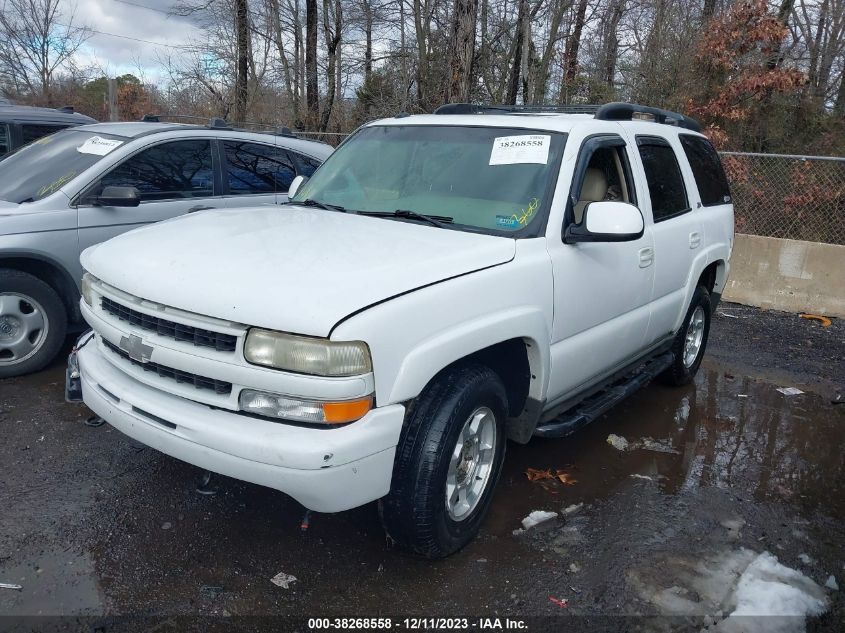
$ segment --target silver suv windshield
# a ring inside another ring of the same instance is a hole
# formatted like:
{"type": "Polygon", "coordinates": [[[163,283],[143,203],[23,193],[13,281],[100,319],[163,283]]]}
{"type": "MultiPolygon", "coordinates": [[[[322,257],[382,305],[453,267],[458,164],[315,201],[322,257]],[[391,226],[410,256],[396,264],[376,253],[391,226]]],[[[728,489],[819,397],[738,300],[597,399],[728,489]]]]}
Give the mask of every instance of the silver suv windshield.
{"type": "Polygon", "coordinates": [[[0,200],[16,203],[27,203],[39,200],[52,194],[115,149],[130,139],[123,137],[72,128],[63,130],[35,141],[0,161],[0,200]]]}
{"type": "Polygon", "coordinates": [[[512,235],[539,221],[549,204],[566,139],[562,133],[511,128],[414,125],[389,125],[363,128],[339,148],[297,193],[292,202],[311,201],[342,208],[349,212],[378,212],[412,220],[407,212],[451,219],[448,227],[512,235]]]}

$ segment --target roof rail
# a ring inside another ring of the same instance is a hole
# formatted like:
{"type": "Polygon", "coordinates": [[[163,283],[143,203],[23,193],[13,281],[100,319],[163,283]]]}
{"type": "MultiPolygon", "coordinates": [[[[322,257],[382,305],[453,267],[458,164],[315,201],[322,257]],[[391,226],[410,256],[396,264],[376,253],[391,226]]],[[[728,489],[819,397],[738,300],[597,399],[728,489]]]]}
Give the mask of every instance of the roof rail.
{"type": "Polygon", "coordinates": [[[75,113],[74,107],[70,105],[66,105],[56,109],[60,112],[71,114],[75,113]]]}
{"type": "Polygon", "coordinates": [[[442,105],[435,110],[433,114],[440,115],[465,114],[495,114],[546,113],[582,114],[595,114],[602,106],[587,104],[553,105],[516,105],[494,104],[451,103],[442,105]]]}
{"type": "Polygon", "coordinates": [[[433,113],[437,115],[495,114],[544,113],[577,114],[592,114],[596,119],[617,121],[628,120],[645,120],[685,128],[698,132],[702,129],[698,121],[679,113],[643,105],[615,102],[602,105],[581,104],[559,105],[490,105],[463,103],[446,104],[439,107],[433,113]]]}
{"type": "Polygon", "coordinates": [[[702,129],[700,124],[696,120],[676,112],[661,109],[637,104],[615,102],[602,105],[595,114],[595,119],[606,120],[643,120],[685,128],[698,132],[702,129]]]}
{"type": "Polygon", "coordinates": [[[209,119],[207,127],[211,129],[230,130],[232,129],[223,118],[217,117],[213,117],[209,119]]]}

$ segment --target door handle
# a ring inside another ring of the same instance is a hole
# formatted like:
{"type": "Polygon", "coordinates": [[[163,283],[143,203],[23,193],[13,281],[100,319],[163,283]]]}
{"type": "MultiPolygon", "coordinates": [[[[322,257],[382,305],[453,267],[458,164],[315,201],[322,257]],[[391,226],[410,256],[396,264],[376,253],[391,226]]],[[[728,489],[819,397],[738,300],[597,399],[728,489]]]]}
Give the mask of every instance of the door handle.
{"type": "Polygon", "coordinates": [[[645,247],[638,251],[639,261],[639,268],[645,268],[649,266],[653,263],[654,259],[654,253],[653,248],[649,247],[645,247]]]}
{"type": "Polygon", "coordinates": [[[694,249],[700,246],[701,242],[701,238],[699,232],[695,231],[689,234],[689,245],[690,249],[694,249]]]}
{"type": "Polygon", "coordinates": [[[217,207],[209,206],[196,205],[188,209],[187,213],[191,213],[199,211],[214,209],[217,207]]]}

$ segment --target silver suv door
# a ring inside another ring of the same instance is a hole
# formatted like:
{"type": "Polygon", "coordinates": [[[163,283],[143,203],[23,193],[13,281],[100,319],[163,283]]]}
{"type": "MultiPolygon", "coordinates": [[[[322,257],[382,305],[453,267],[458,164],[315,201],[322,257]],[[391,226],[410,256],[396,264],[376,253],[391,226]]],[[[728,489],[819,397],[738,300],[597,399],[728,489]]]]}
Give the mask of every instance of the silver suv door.
{"type": "Polygon", "coordinates": [[[221,206],[220,187],[216,175],[211,138],[166,141],[146,148],[119,163],[93,183],[80,197],[78,204],[79,236],[79,251],[143,224],[156,222],[187,213],[221,206]],[[106,186],[136,187],[140,193],[141,201],[137,207],[119,207],[98,205],[97,198],[106,186]]]}

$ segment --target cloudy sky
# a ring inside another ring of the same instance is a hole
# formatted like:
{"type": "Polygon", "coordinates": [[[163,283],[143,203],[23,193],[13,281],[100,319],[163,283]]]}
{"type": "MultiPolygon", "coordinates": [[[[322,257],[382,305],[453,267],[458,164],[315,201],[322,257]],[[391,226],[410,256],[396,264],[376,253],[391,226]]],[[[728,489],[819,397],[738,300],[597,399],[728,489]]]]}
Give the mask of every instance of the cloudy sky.
{"type": "Polygon", "coordinates": [[[171,48],[193,41],[202,41],[201,33],[188,18],[167,15],[176,0],[61,0],[65,22],[75,7],[75,23],[89,26],[94,32],[77,55],[77,62],[82,66],[94,64],[113,76],[129,72],[138,74],[139,64],[147,81],[153,83],[161,82],[159,60],[169,53],[179,53],[178,49],[171,48]]]}

